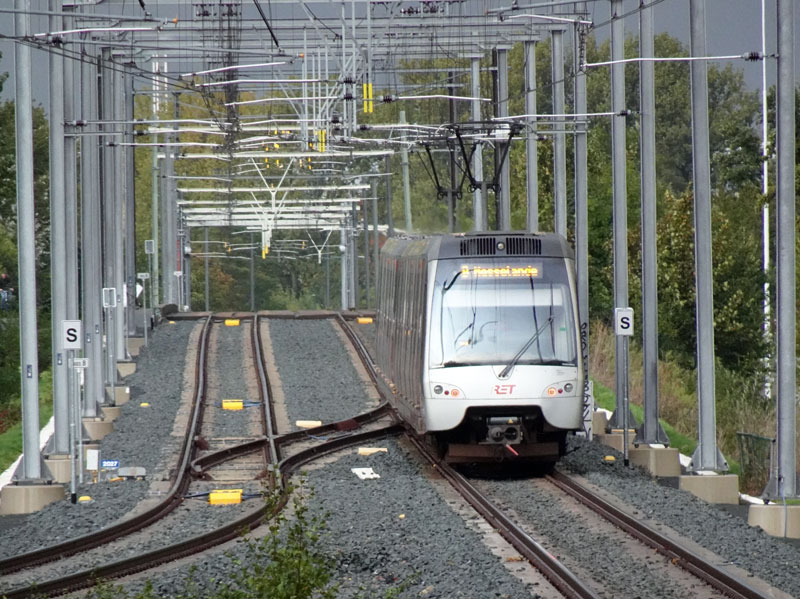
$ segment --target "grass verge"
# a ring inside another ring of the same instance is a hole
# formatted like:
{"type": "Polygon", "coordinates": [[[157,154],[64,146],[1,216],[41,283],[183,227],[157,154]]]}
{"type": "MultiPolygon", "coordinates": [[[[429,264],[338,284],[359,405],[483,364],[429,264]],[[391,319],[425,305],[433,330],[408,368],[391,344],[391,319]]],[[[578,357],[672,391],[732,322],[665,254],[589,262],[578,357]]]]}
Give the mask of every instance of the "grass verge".
{"type": "MultiPolygon", "coordinates": [[[[0,435],[0,472],[5,471],[19,456],[22,452],[22,424],[18,423],[0,435]]],[[[52,415],[53,411],[52,400],[52,374],[50,370],[40,373],[39,388],[39,401],[40,423],[42,425],[46,424],[52,415]]]]}
{"type": "MultiPolygon", "coordinates": [[[[691,456],[694,452],[696,448],[696,441],[689,437],[680,433],[671,425],[662,419],[658,419],[670,441],[670,447],[676,448],[684,455],[691,456]]],[[[595,401],[597,406],[613,412],[616,406],[616,396],[611,390],[595,380],[594,383],[594,391],[595,401]]],[[[639,423],[643,420],[644,414],[643,408],[636,404],[630,403],[631,412],[639,423]]],[[[740,469],[738,462],[729,458],[727,459],[731,473],[738,474],[740,469]]]]}

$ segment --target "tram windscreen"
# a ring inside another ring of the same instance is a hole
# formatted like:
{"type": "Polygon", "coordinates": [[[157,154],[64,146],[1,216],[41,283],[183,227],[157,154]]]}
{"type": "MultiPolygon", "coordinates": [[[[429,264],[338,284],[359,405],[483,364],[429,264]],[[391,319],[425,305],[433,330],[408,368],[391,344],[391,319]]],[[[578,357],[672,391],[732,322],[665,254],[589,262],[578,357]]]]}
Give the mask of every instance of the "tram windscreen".
{"type": "Polygon", "coordinates": [[[439,261],[434,289],[430,353],[431,367],[442,367],[483,364],[503,365],[513,361],[518,364],[577,365],[577,355],[575,321],[569,284],[564,260],[542,259],[520,263],[484,258],[467,263],[439,261]]]}

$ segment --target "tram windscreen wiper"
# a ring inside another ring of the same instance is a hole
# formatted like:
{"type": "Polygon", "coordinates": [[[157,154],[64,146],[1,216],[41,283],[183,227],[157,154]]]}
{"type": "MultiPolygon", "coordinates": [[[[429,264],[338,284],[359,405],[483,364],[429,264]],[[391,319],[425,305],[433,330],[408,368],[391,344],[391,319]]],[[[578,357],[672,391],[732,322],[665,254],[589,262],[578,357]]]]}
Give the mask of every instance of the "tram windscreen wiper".
{"type": "Polygon", "coordinates": [[[526,342],[499,375],[499,378],[505,378],[519,361],[524,354],[539,337],[546,328],[549,327],[553,320],[552,314],[545,322],[526,342]]]}

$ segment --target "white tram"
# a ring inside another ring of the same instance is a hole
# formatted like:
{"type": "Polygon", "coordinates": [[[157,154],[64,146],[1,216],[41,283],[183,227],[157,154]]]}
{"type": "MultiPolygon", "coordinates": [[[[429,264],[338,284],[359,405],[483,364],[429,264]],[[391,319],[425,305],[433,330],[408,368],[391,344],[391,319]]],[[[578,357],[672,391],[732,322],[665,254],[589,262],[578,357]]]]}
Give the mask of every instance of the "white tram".
{"type": "Polygon", "coordinates": [[[449,462],[468,462],[503,459],[521,459],[553,462],[563,453],[568,432],[582,428],[582,393],[583,367],[581,359],[573,251],[560,235],[497,232],[388,239],[381,251],[377,321],[377,363],[388,382],[393,405],[419,434],[433,434],[449,462]]]}

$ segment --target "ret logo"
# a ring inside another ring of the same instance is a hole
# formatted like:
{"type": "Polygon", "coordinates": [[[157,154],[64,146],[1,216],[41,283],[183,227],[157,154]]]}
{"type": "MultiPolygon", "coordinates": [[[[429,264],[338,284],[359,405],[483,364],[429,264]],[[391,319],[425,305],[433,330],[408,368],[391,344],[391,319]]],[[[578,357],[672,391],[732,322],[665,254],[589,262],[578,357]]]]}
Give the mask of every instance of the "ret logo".
{"type": "Polygon", "coordinates": [[[513,392],[516,385],[508,384],[499,384],[494,386],[493,391],[493,395],[511,395],[513,392]]]}

